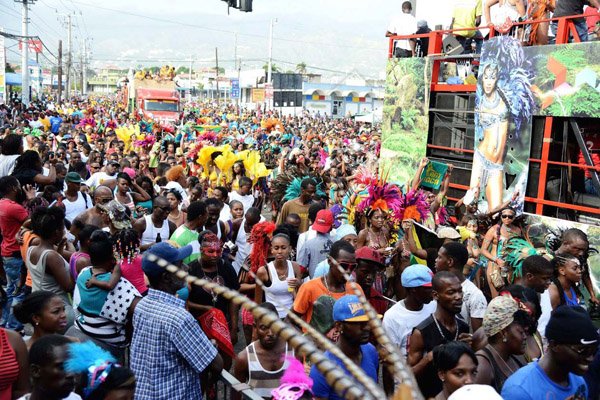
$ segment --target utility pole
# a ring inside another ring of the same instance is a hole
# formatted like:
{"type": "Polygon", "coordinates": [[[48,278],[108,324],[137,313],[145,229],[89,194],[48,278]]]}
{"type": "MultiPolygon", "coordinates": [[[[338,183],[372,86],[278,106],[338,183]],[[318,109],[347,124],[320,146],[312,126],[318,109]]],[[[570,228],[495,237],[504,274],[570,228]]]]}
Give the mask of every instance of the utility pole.
{"type": "Polygon", "coordinates": [[[220,99],[219,80],[219,73],[218,54],[218,49],[216,46],[215,50],[216,64],[216,79],[217,99],[217,103],[220,103],[220,99]]]}
{"type": "Polygon", "coordinates": [[[236,70],[237,68],[237,52],[238,38],[238,34],[236,31],[234,34],[234,64],[236,70]]]}
{"type": "Polygon", "coordinates": [[[67,27],[68,31],[67,42],[67,48],[68,54],[67,52],[66,79],[66,88],[65,92],[67,101],[70,99],[71,83],[72,54],[72,27],[71,14],[67,14],[67,27]]]}
{"type": "Polygon", "coordinates": [[[268,66],[267,79],[266,83],[271,83],[272,77],[272,57],[273,35],[273,29],[274,25],[277,21],[277,18],[272,18],[270,24],[269,45],[269,57],[268,66]]]}
{"type": "Polygon", "coordinates": [[[190,102],[192,99],[192,77],[193,59],[193,55],[192,57],[191,55],[190,60],[189,77],[188,82],[190,93],[190,102]]]}
{"type": "Polygon", "coordinates": [[[30,101],[30,85],[28,59],[29,42],[28,25],[29,21],[28,12],[28,5],[33,4],[35,0],[15,0],[15,2],[22,3],[22,34],[23,38],[21,42],[22,46],[21,58],[22,78],[22,94],[21,98],[24,105],[28,105],[30,101]]]}
{"type": "Polygon", "coordinates": [[[87,94],[87,75],[88,55],[87,44],[88,38],[83,39],[83,53],[82,60],[83,58],[82,67],[82,94],[87,94]]]}
{"type": "MultiPolygon", "coordinates": [[[[241,66],[238,62],[237,52],[238,40],[238,34],[239,33],[235,32],[234,37],[234,66],[238,73],[237,76],[238,81],[238,85],[239,85],[240,73],[241,66]]],[[[239,111],[239,107],[241,94],[241,87],[240,89],[240,93],[236,100],[236,103],[238,107],[238,111],[239,111]]]]}
{"type": "Polygon", "coordinates": [[[83,88],[84,74],[83,69],[84,71],[84,63],[83,42],[82,44],[82,48],[80,51],[80,67],[79,76],[81,91],[82,94],[84,94],[83,88]]]}
{"type": "Polygon", "coordinates": [[[62,65],[62,40],[59,40],[58,49],[58,68],[57,72],[58,78],[58,105],[62,104],[62,72],[63,74],[62,65]]]}

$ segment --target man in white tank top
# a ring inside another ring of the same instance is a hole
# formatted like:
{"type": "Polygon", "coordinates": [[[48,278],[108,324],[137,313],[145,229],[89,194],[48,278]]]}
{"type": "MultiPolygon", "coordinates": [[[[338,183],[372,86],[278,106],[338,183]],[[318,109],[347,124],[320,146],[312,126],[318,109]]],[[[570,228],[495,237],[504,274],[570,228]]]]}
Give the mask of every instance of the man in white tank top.
{"type": "MultiPolygon", "coordinates": [[[[288,347],[287,343],[278,335],[274,334],[272,330],[266,325],[259,323],[255,321],[254,325],[258,341],[254,341],[238,354],[235,360],[233,372],[234,376],[241,382],[247,383],[258,395],[264,398],[271,398],[271,391],[279,386],[279,381],[288,366],[288,361],[285,360],[285,356],[293,357],[294,353],[292,348],[288,347]]],[[[266,302],[260,306],[276,314],[277,312],[273,304],[266,302]]]]}
{"type": "Polygon", "coordinates": [[[160,241],[165,241],[169,239],[176,228],[175,224],[167,220],[171,210],[168,200],[163,196],[157,196],[153,202],[153,211],[151,215],[145,216],[139,219],[133,224],[133,228],[137,231],[141,238],[141,245],[140,249],[143,251],[150,247],[160,239],[160,241]]]}

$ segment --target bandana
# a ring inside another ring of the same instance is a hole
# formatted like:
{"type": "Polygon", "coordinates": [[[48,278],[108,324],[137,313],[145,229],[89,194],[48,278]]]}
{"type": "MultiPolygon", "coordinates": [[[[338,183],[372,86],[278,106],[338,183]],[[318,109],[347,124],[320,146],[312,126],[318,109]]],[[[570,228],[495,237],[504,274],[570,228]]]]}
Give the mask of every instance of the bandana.
{"type": "Polygon", "coordinates": [[[236,355],[234,351],[226,318],[222,311],[215,307],[214,307],[197,318],[202,328],[202,329],[209,339],[214,339],[217,343],[217,347],[231,357],[235,358],[236,355]]]}
{"type": "Polygon", "coordinates": [[[483,319],[483,328],[485,333],[489,338],[497,334],[510,325],[514,320],[514,315],[519,309],[518,303],[511,297],[507,296],[498,296],[490,301],[483,319]]]}

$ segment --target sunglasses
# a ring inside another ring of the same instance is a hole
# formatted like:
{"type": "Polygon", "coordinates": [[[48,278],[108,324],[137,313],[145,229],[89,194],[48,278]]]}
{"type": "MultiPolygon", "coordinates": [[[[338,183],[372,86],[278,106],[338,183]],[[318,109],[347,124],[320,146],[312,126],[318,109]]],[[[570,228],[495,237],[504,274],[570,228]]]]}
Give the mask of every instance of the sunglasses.
{"type": "Polygon", "coordinates": [[[162,210],[166,212],[170,212],[171,211],[171,207],[169,206],[162,207],[158,206],[155,206],[155,210],[157,208],[162,210]]]}
{"type": "Polygon", "coordinates": [[[112,202],[112,198],[101,198],[97,200],[97,203],[102,204],[106,204],[110,202],[111,200],[112,202]]]}
{"type": "Polygon", "coordinates": [[[356,268],[358,264],[357,263],[343,262],[338,262],[338,265],[347,271],[352,271],[356,268]]]}
{"type": "Polygon", "coordinates": [[[513,214],[502,214],[501,217],[503,219],[514,219],[515,217],[515,215],[513,214]]]}

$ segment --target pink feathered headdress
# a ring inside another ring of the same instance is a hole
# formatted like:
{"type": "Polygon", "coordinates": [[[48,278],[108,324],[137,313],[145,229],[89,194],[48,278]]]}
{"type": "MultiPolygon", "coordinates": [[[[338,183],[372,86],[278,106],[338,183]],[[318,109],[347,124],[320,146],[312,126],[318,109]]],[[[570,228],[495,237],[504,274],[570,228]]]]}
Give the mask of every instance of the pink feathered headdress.
{"type": "Polygon", "coordinates": [[[301,398],[307,390],[312,394],[313,380],[306,375],[304,367],[300,361],[293,357],[286,357],[286,361],[288,362],[288,366],[280,380],[280,386],[272,391],[273,400],[296,400],[301,398]]]}

